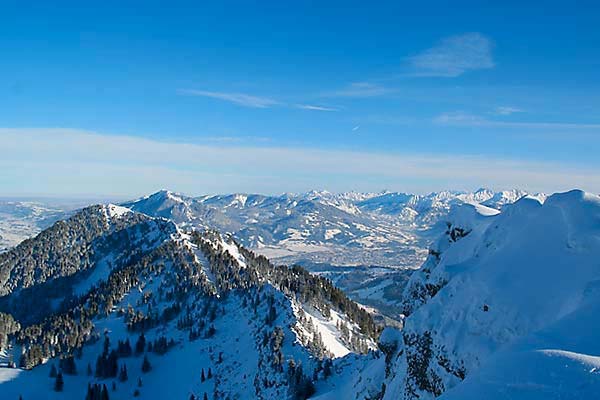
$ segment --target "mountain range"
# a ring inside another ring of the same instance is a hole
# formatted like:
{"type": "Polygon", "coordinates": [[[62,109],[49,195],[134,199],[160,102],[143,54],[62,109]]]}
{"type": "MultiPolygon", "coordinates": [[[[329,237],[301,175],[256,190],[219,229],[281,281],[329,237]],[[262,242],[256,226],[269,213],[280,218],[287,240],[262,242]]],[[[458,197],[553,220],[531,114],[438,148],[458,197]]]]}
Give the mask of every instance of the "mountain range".
{"type": "MultiPolygon", "coordinates": [[[[323,274],[313,274],[300,266],[276,265],[229,233],[202,227],[192,213],[178,221],[169,217],[174,207],[146,209],[144,213],[131,210],[157,195],[122,205],[89,206],[0,255],[0,364],[0,391],[9,398],[131,398],[350,399],[592,399],[600,392],[600,349],[597,342],[600,270],[600,197],[579,190],[548,196],[529,196],[498,202],[462,194],[446,202],[449,209],[421,224],[441,230],[428,247],[426,259],[419,268],[395,271],[406,278],[394,294],[402,325],[389,324],[370,309],[351,300],[323,274]]],[[[357,214],[384,213],[382,195],[360,195],[344,204],[357,214]]],[[[158,193],[180,205],[187,201],[169,192],[158,193]]],[[[223,201],[209,197],[188,201],[192,204],[223,201]]]]}
{"type": "MultiPolygon", "coordinates": [[[[461,192],[445,191],[422,195],[392,192],[370,193],[351,192],[336,194],[324,191],[269,196],[257,194],[235,194],[193,197],[163,190],[120,205],[148,216],[166,218],[184,229],[214,229],[233,236],[239,243],[276,263],[301,265],[310,271],[329,278],[355,300],[372,307],[394,319],[400,318],[399,309],[400,293],[412,269],[418,268],[425,259],[430,243],[445,230],[445,218],[452,208],[466,203],[480,204],[499,209],[525,195],[525,191],[517,190],[495,192],[488,189],[480,189],[474,192],[461,192]]],[[[12,239],[12,244],[36,233],[58,219],[73,214],[73,208],[58,208],[30,202],[6,202],[4,220],[0,219],[0,236],[7,231],[12,239]]]]}
{"type": "Polygon", "coordinates": [[[446,191],[422,195],[386,192],[378,193],[360,193],[352,192],[337,194],[321,191],[274,196],[239,194],[191,197],[164,190],[121,205],[150,216],[167,218],[182,227],[213,228],[232,235],[245,246],[277,263],[302,265],[309,270],[329,278],[355,300],[375,308],[393,318],[398,319],[398,297],[412,269],[418,268],[425,259],[429,245],[446,227],[445,218],[452,208],[466,203],[487,205],[498,210],[527,194],[519,190],[495,192],[488,189],[480,189],[474,192],[456,192],[446,191]]]}
{"type": "Polygon", "coordinates": [[[22,368],[0,368],[0,387],[11,397],[102,396],[105,389],[114,398],[142,397],[148,398],[209,396],[213,398],[377,398],[381,399],[450,398],[588,398],[599,389],[595,318],[600,303],[597,292],[600,197],[577,191],[552,195],[544,201],[530,195],[496,209],[475,201],[456,205],[443,217],[445,229],[429,247],[427,259],[409,278],[398,295],[403,328],[385,327],[363,308],[346,297],[330,281],[298,267],[277,266],[236,242],[231,235],[195,227],[113,205],[88,207],[0,256],[1,347],[3,364],[22,368]],[[174,363],[186,366],[185,371],[174,373],[168,366],[174,363]],[[155,385],[164,378],[173,385],[155,385]]]}

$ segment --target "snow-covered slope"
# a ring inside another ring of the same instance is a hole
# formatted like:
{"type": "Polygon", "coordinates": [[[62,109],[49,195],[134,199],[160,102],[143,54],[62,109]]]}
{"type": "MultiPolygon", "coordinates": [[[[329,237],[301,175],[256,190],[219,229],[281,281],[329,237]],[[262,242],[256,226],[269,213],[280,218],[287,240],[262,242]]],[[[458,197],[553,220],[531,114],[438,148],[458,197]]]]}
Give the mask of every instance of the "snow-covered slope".
{"type": "Polygon", "coordinates": [[[304,398],[312,393],[314,383],[331,374],[331,359],[354,353],[365,353],[376,348],[374,340],[379,330],[368,313],[325,279],[312,275],[300,267],[277,266],[239,245],[229,236],[214,231],[184,230],[166,219],[149,217],[119,206],[91,206],[55,225],[0,256],[0,275],[3,279],[0,296],[0,393],[8,398],[80,398],[98,384],[101,392],[105,384],[111,398],[190,398],[289,399],[304,398]],[[57,384],[56,370],[61,371],[62,386],[57,384]]]}
{"type": "MultiPolygon", "coordinates": [[[[451,213],[446,233],[432,246],[427,262],[411,278],[405,290],[403,303],[407,315],[403,331],[395,334],[384,333],[383,338],[394,338],[388,346],[385,373],[360,388],[356,392],[377,392],[384,399],[429,399],[439,396],[451,399],[594,399],[599,392],[598,358],[600,350],[597,339],[598,326],[597,313],[600,307],[600,197],[579,191],[551,195],[543,204],[537,198],[525,197],[497,212],[481,206],[464,206],[451,213]]],[[[324,387],[320,394],[323,399],[335,398],[356,383],[338,381],[331,387],[324,387]]],[[[379,362],[363,359],[350,368],[381,370],[379,362]]]]}

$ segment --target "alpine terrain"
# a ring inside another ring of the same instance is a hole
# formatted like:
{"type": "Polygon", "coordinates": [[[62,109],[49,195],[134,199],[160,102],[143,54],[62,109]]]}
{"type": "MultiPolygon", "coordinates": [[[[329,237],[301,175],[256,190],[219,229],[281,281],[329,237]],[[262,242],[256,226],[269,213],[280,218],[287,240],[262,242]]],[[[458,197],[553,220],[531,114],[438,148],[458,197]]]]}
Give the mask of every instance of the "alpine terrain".
{"type": "Polygon", "coordinates": [[[231,238],[214,231],[183,231],[169,220],[150,217],[113,204],[87,207],[0,256],[0,390],[3,398],[150,398],[306,398],[314,393],[314,383],[333,374],[332,359],[350,354],[365,354],[376,349],[375,339],[380,330],[369,313],[348,298],[327,279],[312,275],[300,267],[277,266],[239,245],[231,238]]]}
{"type": "Polygon", "coordinates": [[[353,192],[337,194],[321,191],[275,196],[240,194],[192,197],[164,190],[121,205],[150,216],[167,218],[184,228],[216,229],[232,235],[244,246],[279,263],[301,265],[312,272],[329,278],[349,296],[363,304],[368,305],[395,319],[400,317],[401,292],[412,270],[418,268],[425,259],[430,243],[447,228],[445,218],[452,208],[466,203],[484,205],[498,210],[527,194],[523,191],[515,190],[495,192],[488,189],[480,189],[474,192],[459,192],[445,191],[422,195],[389,192],[375,193],[359,193],[353,192]]]}
{"type": "Polygon", "coordinates": [[[270,399],[277,398],[304,399],[593,399],[600,390],[600,349],[596,340],[600,274],[600,197],[579,191],[543,196],[527,196],[494,208],[475,201],[456,204],[436,221],[446,228],[430,246],[424,264],[412,273],[397,296],[402,325],[387,325],[367,308],[352,301],[326,277],[312,274],[300,266],[277,265],[239,243],[233,235],[161,217],[110,204],[87,207],[0,255],[0,391],[4,398],[101,398],[270,399]]]}

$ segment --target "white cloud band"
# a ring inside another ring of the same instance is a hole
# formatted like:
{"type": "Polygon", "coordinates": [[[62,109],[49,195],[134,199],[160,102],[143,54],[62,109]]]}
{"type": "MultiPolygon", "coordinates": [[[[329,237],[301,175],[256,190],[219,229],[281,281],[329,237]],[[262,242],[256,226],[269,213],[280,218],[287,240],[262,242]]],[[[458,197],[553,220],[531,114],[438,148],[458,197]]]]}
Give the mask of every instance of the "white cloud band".
{"type": "Polygon", "coordinates": [[[558,164],[527,161],[516,161],[464,156],[397,154],[299,148],[255,147],[189,144],[157,141],[138,137],[105,135],[69,129],[0,129],[0,140],[3,144],[3,156],[0,160],[0,186],[5,195],[47,194],[60,195],[87,195],[94,194],[128,196],[140,195],[161,188],[167,188],[192,194],[227,192],[255,192],[274,193],[309,190],[315,187],[324,187],[333,191],[353,190],[370,191],[384,188],[422,193],[442,189],[471,189],[482,186],[497,188],[521,187],[529,190],[550,192],[578,187],[591,191],[600,191],[600,173],[594,169],[572,168],[558,164]]]}

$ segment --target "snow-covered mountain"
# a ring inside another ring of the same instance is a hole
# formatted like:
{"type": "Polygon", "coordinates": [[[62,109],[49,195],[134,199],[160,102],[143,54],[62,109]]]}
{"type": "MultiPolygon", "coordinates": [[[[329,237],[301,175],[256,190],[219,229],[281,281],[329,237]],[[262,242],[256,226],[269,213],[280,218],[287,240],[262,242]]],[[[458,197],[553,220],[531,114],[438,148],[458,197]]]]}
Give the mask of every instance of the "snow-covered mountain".
{"type": "MultiPolygon", "coordinates": [[[[172,220],[144,215],[119,206],[99,206],[88,208],[0,256],[0,364],[20,364],[23,369],[0,367],[0,392],[11,398],[66,398],[102,396],[104,384],[109,398],[205,398],[219,398],[410,399],[593,399],[600,391],[600,370],[597,315],[600,310],[600,196],[574,191],[541,198],[527,195],[510,204],[511,195],[488,194],[451,201],[448,211],[435,223],[444,229],[430,246],[426,262],[399,286],[397,309],[405,315],[402,329],[387,326],[381,333],[372,316],[324,279],[298,267],[275,266],[268,259],[238,244],[230,235],[194,228],[194,220],[175,224],[172,220]],[[501,209],[490,207],[504,202],[509,201],[501,209]],[[61,381],[54,376],[61,369],[61,381]]],[[[231,196],[227,199],[208,197],[197,202],[227,202],[240,210],[264,199],[231,196]]],[[[361,214],[364,201],[375,205],[375,194],[351,201],[361,214]]],[[[428,200],[433,204],[461,195],[440,194],[428,200]]],[[[172,207],[155,207],[158,213],[187,202],[173,200],[172,207]]]]}
{"type": "Polygon", "coordinates": [[[499,209],[527,194],[519,190],[495,192],[484,188],[472,193],[452,192],[446,191],[423,196],[400,193],[348,193],[334,194],[324,191],[313,191],[301,194],[286,194],[279,196],[267,196],[255,194],[237,194],[210,196],[190,197],[164,190],[122,205],[148,215],[168,218],[179,224],[214,228],[232,234],[244,245],[281,262],[309,261],[343,266],[360,265],[372,265],[392,267],[417,267],[420,263],[423,247],[427,247],[423,234],[445,216],[453,205],[465,203],[476,203],[499,209]]]}
{"type": "Polygon", "coordinates": [[[320,399],[348,398],[415,399],[432,399],[439,396],[443,399],[594,399],[600,392],[600,344],[597,339],[599,328],[597,315],[600,310],[600,197],[578,191],[552,195],[543,203],[536,198],[525,197],[499,211],[480,205],[463,205],[450,214],[446,233],[432,245],[427,261],[411,278],[404,291],[403,302],[406,317],[403,330],[386,329],[379,340],[387,357],[378,359],[356,358],[353,362],[339,363],[343,378],[329,380],[319,387],[320,399]]]}
{"type": "Polygon", "coordinates": [[[359,302],[375,307],[391,316],[397,316],[399,296],[409,274],[401,271],[416,268],[424,262],[430,242],[445,229],[445,218],[453,207],[462,204],[482,204],[499,209],[526,194],[519,190],[496,192],[486,189],[470,193],[445,191],[426,195],[416,195],[401,193],[359,193],[353,192],[337,194],[321,191],[273,196],[238,194],[212,196],[190,197],[164,190],[122,205],[131,209],[148,215],[168,218],[183,227],[214,228],[231,234],[243,245],[278,262],[288,264],[297,263],[316,273],[326,276],[359,302]]]}
{"type": "Polygon", "coordinates": [[[305,398],[314,392],[314,383],[332,375],[330,359],[374,350],[379,329],[368,312],[350,300],[328,280],[311,274],[299,267],[277,266],[239,245],[232,239],[215,231],[183,230],[168,219],[151,217],[120,206],[107,205],[89,207],[0,255],[0,392],[3,398],[105,398],[122,399],[136,397],[149,399],[176,398],[242,399],[305,398]]]}

